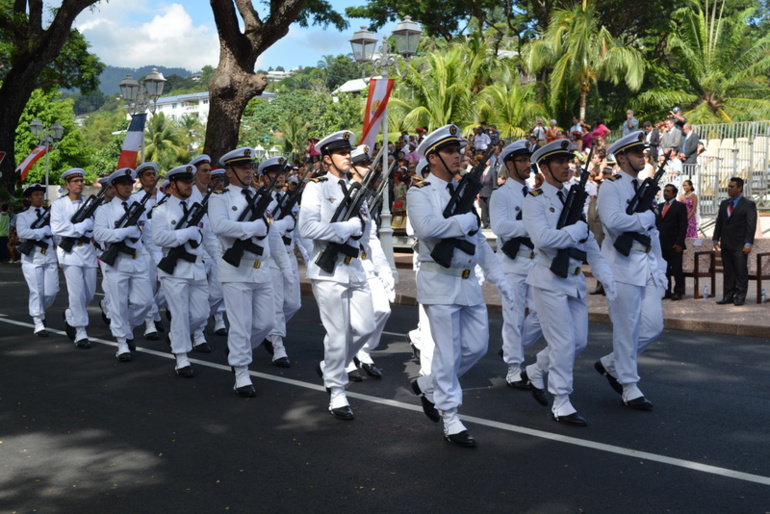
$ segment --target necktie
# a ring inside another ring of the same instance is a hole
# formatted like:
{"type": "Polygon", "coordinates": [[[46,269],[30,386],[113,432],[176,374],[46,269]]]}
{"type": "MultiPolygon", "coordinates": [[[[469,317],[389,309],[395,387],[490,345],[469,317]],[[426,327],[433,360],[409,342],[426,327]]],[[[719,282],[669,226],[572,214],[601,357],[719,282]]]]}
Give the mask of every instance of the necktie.
{"type": "Polygon", "coordinates": [[[663,209],[662,214],[662,218],[666,218],[665,217],[670,206],[670,203],[666,203],[663,209]]]}
{"type": "Polygon", "coordinates": [[[251,192],[248,188],[244,188],[242,191],[242,194],[246,197],[248,205],[249,204],[251,204],[252,200],[252,196],[251,192]]]}
{"type": "Polygon", "coordinates": [[[732,200],[730,201],[729,201],[727,206],[728,210],[728,217],[730,217],[732,215],[734,207],[734,204],[732,200]]]}
{"type": "Polygon", "coordinates": [[[522,193],[525,198],[527,196],[528,190],[527,186],[523,186],[522,189],[522,193]]]}
{"type": "Polygon", "coordinates": [[[339,182],[338,182],[342,190],[343,194],[344,194],[347,196],[348,189],[346,185],[344,180],[340,179],[339,182]]]}
{"type": "Polygon", "coordinates": [[[563,191],[561,190],[560,189],[557,193],[557,195],[560,201],[564,206],[565,203],[565,199],[563,195],[563,191]]]}
{"type": "Polygon", "coordinates": [[[35,211],[38,217],[40,217],[41,211],[41,209],[40,208],[36,208],[35,211]]]}
{"type": "Polygon", "coordinates": [[[186,201],[181,201],[180,204],[183,211],[183,216],[186,217],[187,217],[189,210],[186,201]]]}
{"type": "Polygon", "coordinates": [[[284,197],[284,196],[286,196],[279,192],[279,193],[276,194],[276,200],[279,207],[281,207],[283,203],[284,197]]]}
{"type": "Polygon", "coordinates": [[[449,191],[450,195],[454,194],[454,186],[453,182],[449,182],[447,185],[447,190],[449,191]]]}
{"type": "Polygon", "coordinates": [[[639,183],[638,179],[633,179],[632,182],[633,187],[635,192],[637,192],[639,188],[639,183]]]}
{"type": "Polygon", "coordinates": [[[128,203],[125,201],[123,201],[122,204],[123,207],[125,212],[128,212],[128,203]]]}

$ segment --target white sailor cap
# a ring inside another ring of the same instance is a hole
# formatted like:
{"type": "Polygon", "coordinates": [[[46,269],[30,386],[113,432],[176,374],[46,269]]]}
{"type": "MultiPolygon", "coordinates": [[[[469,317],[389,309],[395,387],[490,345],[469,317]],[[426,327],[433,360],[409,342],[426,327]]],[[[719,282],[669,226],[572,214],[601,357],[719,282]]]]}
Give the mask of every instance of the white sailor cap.
{"type": "Polygon", "coordinates": [[[167,179],[163,181],[160,187],[160,188],[162,191],[166,191],[171,183],[170,180],[167,179]]]}
{"type": "Polygon", "coordinates": [[[428,134],[417,149],[418,156],[422,158],[426,157],[432,153],[449,144],[459,144],[461,148],[467,145],[467,141],[460,136],[460,130],[455,124],[448,124],[428,134]]]}
{"type": "Polygon", "coordinates": [[[533,153],[530,159],[531,164],[538,164],[551,158],[565,156],[563,157],[573,158],[574,154],[570,150],[571,141],[564,139],[559,139],[543,146],[533,153]]]}
{"type": "Polygon", "coordinates": [[[418,163],[415,168],[416,175],[420,177],[422,177],[424,168],[428,165],[428,161],[425,157],[421,157],[418,163]]]}
{"type": "Polygon", "coordinates": [[[645,137],[646,133],[641,130],[640,131],[636,131],[621,138],[614,142],[608,149],[608,153],[615,154],[620,153],[635,147],[646,147],[645,137]]]}
{"type": "Polygon", "coordinates": [[[334,133],[323,138],[315,145],[315,149],[326,155],[335,150],[346,149],[352,150],[354,148],[352,141],[354,137],[354,133],[348,130],[343,130],[334,133]]]}
{"type": "Polygon", "coordinates": [[[129,181],[133,183],[135,176],[136,171],[130,168],[126,167],[117,170],[111,174],[107,178],[107,184],[114,185],[118,181],[129,181]]]}
{"type": "Polygon", "coordinates": [[[166,173],[165,178],[170,181],[179,180],[179,179],[186,180],[192,180],[195,171],[195,167],[191,163],[186,165],[178,166],[170,170],[166,173]]]}
{"type": "Polygon", "coordinates": [[[153,162],[147,162],[141,164],[136,168],[135,173],[135,177],[137,177],[147,170],[151,170],[157,175],[159,171],[157,165],[153,162]]]}
{"type": "Polygon", "coordinates": [[[68,170],[61,174],[61,178],[66,181],[76,178],[84,178],[85,174],[84,170],[80,168],[73,168],[68,170]]]}
{"type": "Polygon", "coordinates": [[[369,153],[370,149],[367,145],[358,145],[351,153],[351,163],[355,164],[367,162],[372,162],[372,158],[369,153]]]}
{"type": "Polygon", "coordinates": [[[287,163],[286,159],[282,156],[277,156],[266,160],[261,163],[258,168],[258,173],[261,174],[276,172],[282,172],[287,171],[287,163]]]}
{"type": "Polygon", "coordinates": [[[532,155],[532,143],[527,139],[520,139],[506,146],[501,152],[499,156],[500,162],[504,162],[520,155],[532,155]]]}
{"type": "Polygon", "coordinates": [[[287,182],[289,184],[293,184],[298,185],[299,183],[299,177],[298,177],[295,175],[290,175],[292,176],[288,177],[287,182]]]}
{"type": "Polygon", "coordinates": [[[223,176],[225,175],[225,171],[224,168],[217,168],[211,170],[211,174],[212,178],[215,177],[223,176]]]}
{"type": "Polygon", "coordinates": [[[241,163],[253,163],[254,150],[250,147],[243,147],[231,151],[224,154],[219,160],[220,165],[224,166],[241,163]]]}
{"type": "Polygon", "coordinates": [[[198,156],[191,160],[189,164],[197,168],[197,166],[204,163],[208,163],[211,164],[211,157],[205,154],[203,154],[198,156]]]}
{"type": "Polygon", "coordinates": [[[44,192],[46,187],[39,183],[36,183],[29,186],[24,190],[23,194],[25,197],[29,197],[33,192],[40,191],[44,192]]]}
{"type": "Polygon", "coordinates": [[[97,183],[103,186],[107,185],[107,186],[111,185],[109,182],[110,175],[106,175],[97,179],[97,183]]]}

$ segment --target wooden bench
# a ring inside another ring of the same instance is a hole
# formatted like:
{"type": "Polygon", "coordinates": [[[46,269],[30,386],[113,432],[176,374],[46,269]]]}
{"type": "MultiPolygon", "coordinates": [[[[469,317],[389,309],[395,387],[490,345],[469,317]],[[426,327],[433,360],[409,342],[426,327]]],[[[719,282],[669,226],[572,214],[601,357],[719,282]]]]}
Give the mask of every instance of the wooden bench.
{"type": "Polygon", "coordinates": [[[710,278],[710,290],[709,294],[713,297],[715,295],[716,279],[715,255],[713,251],[713,243],[711,239],[693,238],[686,238],[685,244],[686,246],[683,257],[683,266],[684,276],[694,278],[694,299],[701,299],[700,278],[710,278]]]}

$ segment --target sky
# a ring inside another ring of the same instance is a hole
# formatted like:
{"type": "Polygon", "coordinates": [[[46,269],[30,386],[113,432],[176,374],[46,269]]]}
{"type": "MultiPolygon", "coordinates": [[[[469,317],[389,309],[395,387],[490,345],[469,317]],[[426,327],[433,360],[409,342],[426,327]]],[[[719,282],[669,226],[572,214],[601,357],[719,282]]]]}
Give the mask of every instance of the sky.
{"type": "MultiPolygon", "coordinates": [[[[216,67],[218,61],[219,43],[209,0],[186,0],[182,3],[159,0],[110,0],[100,2],[93,11],[84,11],[76,20],[74,26],[82,32],[91,45],[91,52],[97,55],[104,64],[122,67],[137,67],[145,65],[156,65],[185,68],[193,72],[198,71],[206,64],[216,67]]],[[[341,33],[331,26],[327,29],[312,26],[304,29],[294,24],[290,28],[289,33],[261,55],[255,69],[283,66],[287,70],[300,66],[314,66],[325,56],[351,53],[349,39],[367,20],[349,19],[349,28],[341,33]]],[[[365,0],[330,0],[334,9],[344,14],[344,7],[365,4],[365,0]]],[[[379,38],[393,30],[396,24],[389,24],[378,33],[379,38]]]]}

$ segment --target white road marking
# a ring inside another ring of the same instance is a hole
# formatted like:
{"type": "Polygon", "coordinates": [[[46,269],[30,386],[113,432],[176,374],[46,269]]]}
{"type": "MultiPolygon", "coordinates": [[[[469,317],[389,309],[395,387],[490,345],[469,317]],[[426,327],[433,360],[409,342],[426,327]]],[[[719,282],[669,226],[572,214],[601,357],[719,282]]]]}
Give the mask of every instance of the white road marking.
{"type": "MultiPolygon", "coordinates": [[[[770,485],[770,477],[752,474],[730,469],[648,452],[639,451],[631,449],[529,428],[466,415],[459,415],[463,421],[501,430],[623,456],[657,462],[686,469],[764,485],[770,485]]],[[[347,392],[348,397],[410,411],[423,412],[420,406],[353,392],[347,392]]],[[[262,379],[324,392],[323,386],[283,377],[253,371],[249,371],[249,375],[262,379]]],[[[198,365],[230,372],[230,366],[190,358],[190,362],[198,365]]],[[[144,353],[174,361],[174,356],[169,353],[145,348],[137,347],[137,352],[144,353]]],[[[0,313],[0,322],[34,329],[34,324],[8,319],[7,315],[0,313]]],[[[89,341],[98,343],[117,348],[117,343],[98,338],[89,337],[89,341]]],[[[48,328],[48,332],[66,337],[66,332],[48,328]]],[[[404,334],[383,332],[390,335],[405,336],[404,334]]]]}

